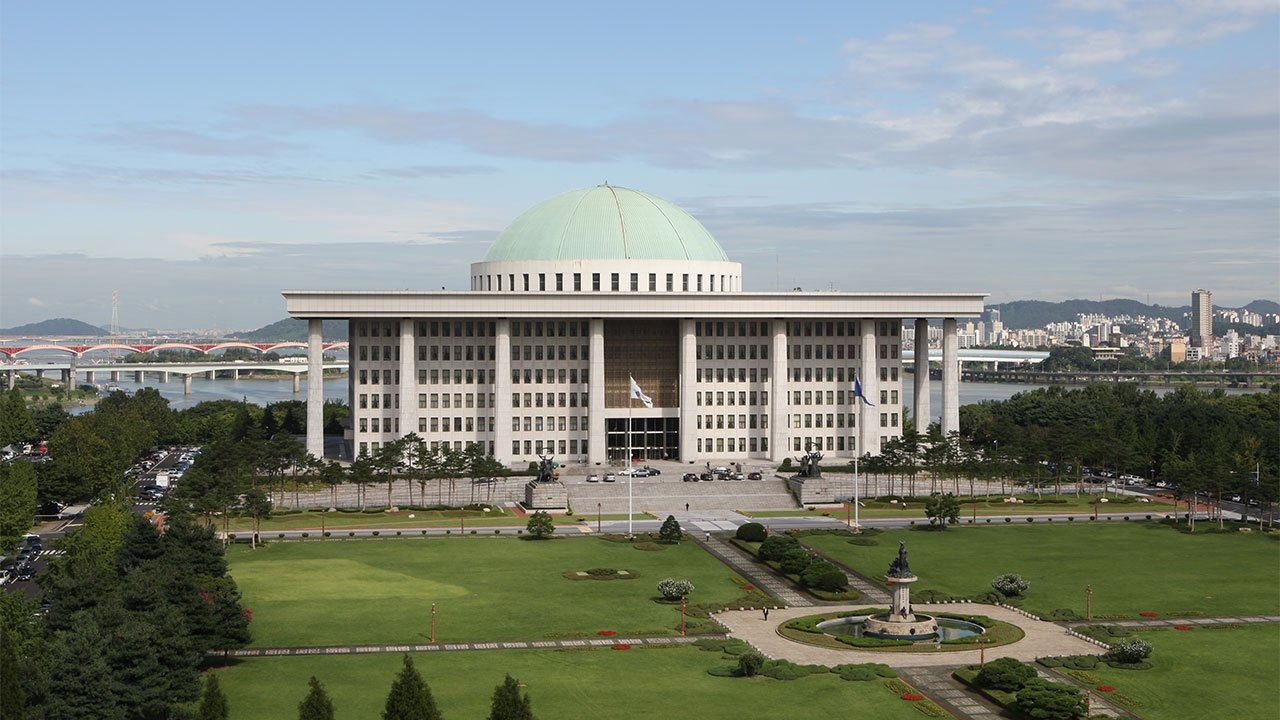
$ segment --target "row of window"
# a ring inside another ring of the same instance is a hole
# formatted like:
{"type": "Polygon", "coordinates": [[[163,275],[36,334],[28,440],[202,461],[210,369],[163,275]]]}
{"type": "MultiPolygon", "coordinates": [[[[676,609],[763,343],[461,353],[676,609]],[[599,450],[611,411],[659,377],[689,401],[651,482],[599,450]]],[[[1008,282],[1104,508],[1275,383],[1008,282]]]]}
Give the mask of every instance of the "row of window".
{"type": "Polygon", "coordinates": [[[731,415],[696,415],[696,429],[759,429],[768,430],[768,414],[745,414],[731,415]]]}
{"type": "Polygon", "coordinates": [[[723,382],[761,382],[765,383],[769,382],[769,371],[767,367],[758,368],[754,367],[748,368],[705,368],[698,367],[695,372],[696,381],[700,383],[723,382]]]}
{"type": "Polygon", "coordinates": [[[726,405],[732,406],[737,405],[749,406],[762,405],[768,405],[769,399],[769,391],[715,391],[695,392],[695,404],[699,406],[726,405]]]}
{"type": "Polygon", "coordinates": [[[567,431],[589,430],[587,416],[546,416],[544,421],[544,416],[512,416],[512,431],[536,432],[557,430],[562,432],[567,431]]]}
{"type": "MultiPolygon", "coordinates": [[[[585,278],[583,273],[508,273],[508,274],[473,276],[473,289],[486,291],[559,292],[582,292],[585,278]]],[[[733,275],[697,274],[681,273],[679,277],[680,292],[702,292],[705,286],[710,292],[735,290],[739,279],[733,275]]],[[[657,292],[664,286],[666,292],[676,292],[677,278],[676,273],[665,273],[665,279],[658,273],[648,273],[646,284],[641,273],[629,273],[627,285],[632,292],[639,292],[645,286],[649,292],[657,292]]],[[[623,286],[623,275],[619,273],[609,273],[609,285],[611,292],[620,292],[623,286]]],[[[591,273],[590,280],[591,292],[600,292],[602,288],[602,273],[591,273]]]]}
{"type": "MultiPolygon", "coordinates": [[[[429,444],[430,448],[433,453],[443,450],[451,449],[455,451],[460,452],[464,450],[464,445],[469,445],[474,443],[465,443],[462,441],[431,441],[429,444]]],[[[369,456],[371,452],[376,453],[381,447],[383,443],[376,441],[371,442],[358,442],[358,456],[369,456]]],[[[479,443],[483,451],[490,456],[494,456],[494,441],[488,441],[487,445],[483,442],[479,443]]]]}
{"type": "MultiPolygon", "coordinates": [[[[492,321],[455,320],[451,321],[418,321],[417,337],[496,337],[496,324],[492,321]]],[[[585,321],[512,321],[511,336],[533,336],[589,337],[589,323],[585,321]]],[[[831,321],[818,320],[814,321],[790,321],[786,323],[787,336],[861,337],[862,320],[831,321]]],[[[696,321],[695,329],[696,336],[765,337],[770,336],[770,323],[766,321],[696,321]]],[[[358,337],[399,337],[401,330],[399,321],[360,321],[356,323],[358,337]]],[[[878,336],[883,337],[899,337],[901,330],[900,320],[878,320],[878,336]]],[[[620,290],[620,275],[614,272],[610,277],[612,291],[620,290]]],[[[633,291],[640,290],[639,274],[631,273],[630,286],[633,291]]],[[[648,277],[650,291],[657,291],[658,274],[650,273],[648,277]]],[[[690,274],[682,274],[681,291],[690,292],[690,274]]],[[[669,273],[665,277],[667,291],[674,291],[674,275],[669,273]]],[[[581,273],[574,273],[574,291],[581,291],[581,273]]],[[[593,290],[600,291],[600,273],[593,273],[593,290]]],[[[563,274],[556,273],[557,290],[563,290],[563,274]]],[[[701,276],[697,275],[694,286],[698,291],[702,291],[701,276]]],[[[709,275],[713,282],[716,276],[709,275]]]]}
{"type": "Polygon", "coordinates": [[[526,368],[522,370],[512,369],[512,384],[521,384],[522,379],[524,384],[565,383],[576,384],[580,382],[584,384],[589,383],[589,372],[587,368],[580,369],[559,367],[561,368],[547,369],[538,368],[534,369],[526,368]]]}
{"type": "Polygon", "coordinates": [[[494,393],[478,393],[474,394],[468,393],[419,393],[418,398],[418,407],[424,409],[429,408],[433,409],[442,408],[448,409],[453,408],[479,408],[494,407],[494,393]]]}
{"type": "Polygon", "coordinates": [[[720,360],[726,359],[731,360],[741,359],[764,360],[769,360],[768,345],[763,344],[759,345],[753,344],[749,345],[695,345],[695,359],[720,360]]]}
{"type": "Polygon", "coordinates": [[[588,440],[569,439],[571,440],[535,440],[512,440],[512,456],[521,456],[521,446],[523,442],[523,456],[530,457],[551,453],[563,456],[567,454],[572,456],[585,455],[589,453],[588,440]]]}
{"type": "MultiPolygon", "coordinates": [[[[457,432],[476,433],[495,432],[496,420],[492,417],[476,417],[472,416],[452,417],[442,417],[435,416],[428,418],[418,418],[418,432],[423,433],[457,432]]],[[[377,431],[376,424],[373,430],[377,431]]]]}
{"type": "Polygon", "coordinates": [[[581,407],[589,407],[588,399],[590,394],[586,392],[578,393],[512,393],[512,408],[549,407],[579,407],[579,396],[581,400],[581,407]]]}
{"type": "Polygon", "coordinates": [[[768,452],[768,437],[735,438],[697,438],[697,452],[706,453],[768,452]]]}

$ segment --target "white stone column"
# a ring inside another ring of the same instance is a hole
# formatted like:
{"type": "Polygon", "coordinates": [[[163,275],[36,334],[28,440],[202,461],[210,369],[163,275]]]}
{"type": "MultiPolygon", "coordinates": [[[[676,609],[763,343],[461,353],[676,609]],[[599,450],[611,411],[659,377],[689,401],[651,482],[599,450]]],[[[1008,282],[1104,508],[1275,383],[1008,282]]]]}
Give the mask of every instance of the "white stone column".
{"type": "Polygon", "coordinates": [[[959,370],[957,324],[955,318],[945,318],[943,326],[942,398],[941,431],[944,437],[951,432],[959,430],[959,370]]]}
{"type": "Polygon", "coordinates": [[[417,432],[417,417],[418,413],[416,363],[416,323],[411,318],[401,318],[400,323],[400,358],[399,363],[400,385],[400,405],[398,414],[401,436],[417,432]]]}
{"type": "Polygon", "coordinates": [[[510,319],[498,319],[495,324],[495,378],[493,386],[495,396],[492,411],[497,423],[495,427],[495,458],[507,466],[513,462],[511,451],[512,432],[511,427],[511,419],[514,413],[511,400],[511,360],[510,319]]]}
{"type": "Polygon", "coordinates": [[[301,378],[300,373],[294,372],[292,375],[292,393],[296,395],[301,392],[301,378]]]}
{"type": "Polygon", "coordinates": [[[859,456],[869,453],[876,456],[879,452],[879,439],[880,435],[879,416],[881,411],[878,391],[879,383],[877,355],[876,319],[864,318],[860,321],[862,330],[860,353],[859,378],[863,395],[874,407],[858,400],[857,420],[858,424],[858,445],[857,452],[859,456]]]}
{"type": "Polygon", "coordinates": [[[323,319],[308,319],[308,343],[307,416],[306,435],[307,453],[319,459],[324,459],[323,412],[323,319]]]}
{"type": "Polygon", "coordinates": [[[782,458],[789,457],[791,452],[791,430],[788,426],[790,411],[790,385],[787,354],[788,347],[787,324],[785,319],[776,318],[772,321],[773,328],[770,364],[770,390],[771,394],[770,411],[770,457],[780,462],[782,458]]]}
{"type": "Polygon", "coordinates": [[[686,317],[680,321],[680,333],[679,386],[680,400],[679,416],[680,460],[687,462],[696,461],[699,457],[697,449],[697,416],[700,410],[696,403],[697,381],[697,364],[696,353],[697,341],[695,321],[686,317]]]}
{"type": "Polygon", "coordinates": [[[930,392],[928,322],[927,318],[917,318],[915,322],[914,343],[914,365],[915,371],[914,380],[913,417],[915,426],[918,432],[922,434],[926,432],[931,421],[930,392]]]}
{"type": "Polygon", "coordinates": [[[588,458],[590,463],[605,463],[607,459],[605,409],[605,369],[604,346],[604,319],[595,318],[590,320],[589,371],[589,406],[588,410],[589,442],[588,458]]]}
{"type": "Polygon", "coordinates": [[[183,392],[184,396],[189,396],[192,391],[192,374],[187,374],[183,376],[183,392]]]}

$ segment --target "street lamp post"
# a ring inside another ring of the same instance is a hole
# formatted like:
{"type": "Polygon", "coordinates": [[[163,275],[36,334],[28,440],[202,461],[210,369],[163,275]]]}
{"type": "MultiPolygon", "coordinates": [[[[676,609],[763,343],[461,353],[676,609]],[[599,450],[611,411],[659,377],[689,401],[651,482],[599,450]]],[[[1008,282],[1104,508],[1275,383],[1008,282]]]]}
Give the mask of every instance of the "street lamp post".
{"type": "Polygon", "coordinates": [[[686,606],[687,600],[683,595],[681,598],[681,635],[682,637],[686,636],[686,606]]]}
{"type": "Polygon", "coordinates": [[[1092,620],[1091,600],[1093,592],[1091,585],[1086,585],[1085,591],[1086,595],[1086,619],[1090,621],[1092,620]]]}
{"type": "Polygon", "coordinates": [[[432,602],[431,609],[431,624],[430,643],[436,643],[436,631],[437,611],[436,604],[432,602]]]}
{"type": "Polygon", "coordinates": [[[601,503],[597,502],[597,534],[601,533],[601,526],[602,518],[601,503]]]}

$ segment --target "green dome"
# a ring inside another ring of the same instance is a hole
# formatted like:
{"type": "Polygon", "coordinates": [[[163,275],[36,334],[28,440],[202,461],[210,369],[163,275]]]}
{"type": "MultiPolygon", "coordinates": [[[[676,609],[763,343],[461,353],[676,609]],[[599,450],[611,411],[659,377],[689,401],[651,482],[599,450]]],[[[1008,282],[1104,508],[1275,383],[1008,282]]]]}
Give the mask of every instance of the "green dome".
{"type": "Polygon", "coordinates": [[[695,219],[679,207],[649,194],[621,187],[603,185],[560,194],[535,206],[519,217],[498,237],[485,256],[484,262],[536,260],[618,259],[728,261],[726,254],[709,232],[695,219]]]}

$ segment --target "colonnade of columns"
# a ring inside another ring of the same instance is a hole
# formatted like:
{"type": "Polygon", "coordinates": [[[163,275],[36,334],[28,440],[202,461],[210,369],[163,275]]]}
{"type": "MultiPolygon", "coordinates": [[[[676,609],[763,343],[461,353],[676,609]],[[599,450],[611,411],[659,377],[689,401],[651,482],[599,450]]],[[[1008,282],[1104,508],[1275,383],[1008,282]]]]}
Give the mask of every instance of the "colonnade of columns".
{"type": "MultiPolygon", "coordinates": [[[[770,369],[770,454],[776,458],[791,453],[791,434],[788,423],[791,382],[788,367],[786,320],[780,318],[773,323],[770,369]]],[[[876,320],[863,319],[857,375],[863,398],[852,398],[857,418],[857,453],[879,452],[880,428],[874,413],[864,416],[862,410],[879,399],[879,383],[876,320]]],[[[607,461],[605,406],[604,320],[596,318],[589,323],[588,462],[593,464],[607,461]]],[[[693,459],[696,445],[696,386],[689,380],[697,375],[695,320],[681,319],[679,332],[680,410],[680,443],[685,459],[693,459]]],[[[323,355],[322,320],[313,319],[308,322],[307,419],[307,451],[314,456],[323,458],[323,355]]],[[[502,319],[495,321],[495,415],[499,419],[494,430],[495,456],[506,457],[511,440],[510,343],[510,320],[502,319]]],[[[416,322],[406,317],[400,321],[400,434],[418,431],[415,422],[417,415],[416,322]]],[[[959,430],[959,367],[957,325],[955,318],[943,319],[942,407],[941,428],[943,435],[959,430]]],[[[923,429],[931,420],[927,318],[917,318],[914,327],[915,380],[912,411],[918,428],[923,429]]],[[[190,378],[184,380],[184,389],[189,392],[190,378]]],[[[295,393],[300,380],[294,375],[295,393]]]]}

